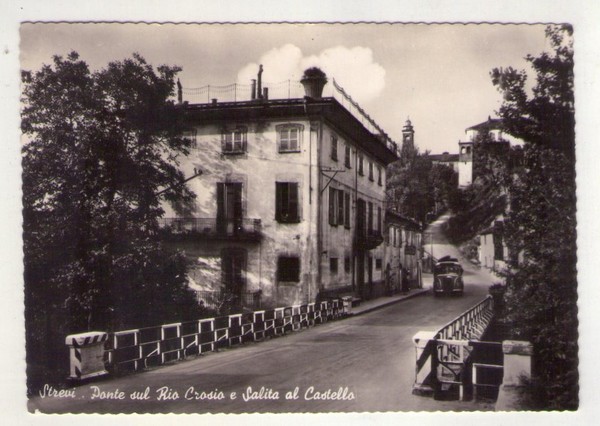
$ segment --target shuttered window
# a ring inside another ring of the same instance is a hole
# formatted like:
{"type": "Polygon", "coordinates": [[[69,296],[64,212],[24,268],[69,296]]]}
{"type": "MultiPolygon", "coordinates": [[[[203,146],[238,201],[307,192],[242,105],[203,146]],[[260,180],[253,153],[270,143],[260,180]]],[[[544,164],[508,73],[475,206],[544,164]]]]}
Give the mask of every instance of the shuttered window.
{"type": "Polygon", "coordinates": [[[351,168],[351,149],[349,145],[346,145],[345,148],[345,167],[347,168],[351,168]]]}
{"type": "Polygon", "coordinates": [[[345,195],[344,191],[338,190],[337,193],[337,200],[338,204],[337,215],[337,222],[340,226],[344,224],[344,195],[345,195]]]}
{"type": "Polygon", "coordinates": [[[336,194],[336,189],[330,187],[329,190],[329,208],[328,212],[329,224],[333,226],[337,226],[337,217],[336,210],[337,206],[336,199],[337,199],[336,194]]]}
{"type": "Polygon", "coordinates": [[[368,223],[367,225],[368,233],[371,234],[373,233],[373,204],[372,202],[368,202],[367,219],[368,223]]]}
{"type": "Polygon", "coordinates": [[[344,223],[345,227],[349,229],[350,227],[350,193],[345,192],[344,196],[345,200],[344,207],[344,223]]]}

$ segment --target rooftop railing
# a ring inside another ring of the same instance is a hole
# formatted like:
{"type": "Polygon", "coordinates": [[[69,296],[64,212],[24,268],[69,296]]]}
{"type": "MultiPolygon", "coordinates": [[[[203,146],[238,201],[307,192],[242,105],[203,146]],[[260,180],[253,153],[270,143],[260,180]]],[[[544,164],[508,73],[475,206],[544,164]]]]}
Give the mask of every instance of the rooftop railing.
{"type": "MultiPolygon", "coordinates": [[[[251,101],[253,86],[249,84],[232,83],[227,85],[208,85],[197,88],[181,88],[180,99],[192,103],[211,103],[214,98],[219,102],[236,102],[251,101]]],[[[325,84],[322,97],[330,97],[335,99],[361,123],[367,130],[381,139],[388,149],[397,152],[397,145],[375,121],[333,78],[331,84],[325,84]]],[[[268,99],[302,99],[305,95],[304,89],[300,81],[287,80],[275,83],[263,83],[263,87],[268,89],[268,99]]]]}

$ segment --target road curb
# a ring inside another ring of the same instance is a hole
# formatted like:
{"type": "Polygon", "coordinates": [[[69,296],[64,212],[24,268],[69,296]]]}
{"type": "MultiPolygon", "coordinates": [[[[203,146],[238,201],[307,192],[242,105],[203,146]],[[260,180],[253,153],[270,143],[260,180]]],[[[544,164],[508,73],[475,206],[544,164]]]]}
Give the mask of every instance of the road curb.
{"type": "Polygon", "coordinates": [[[419,296],[424,295],[430,292],[430,289],[419,289],[413,293],[409,294],[404,297],[395,300],[391,300],[376,306],[371,307],[366,309],[359,312],[353,312],[348,316],[356,316],[368,313],[373,311],[379,309],[413,298],[419,296]]]}

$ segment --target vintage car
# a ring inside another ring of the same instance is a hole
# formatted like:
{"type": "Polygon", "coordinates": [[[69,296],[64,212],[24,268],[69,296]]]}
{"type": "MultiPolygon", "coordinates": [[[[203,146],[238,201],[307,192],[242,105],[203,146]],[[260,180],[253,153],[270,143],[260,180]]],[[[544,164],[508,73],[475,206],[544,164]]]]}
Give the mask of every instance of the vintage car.
{"type": "Polygon", "coordinates": [[[455,294],[462,295],[464,290],[463,276],[463,269],[457,259],[446,255],[445,257],[438,259],[434,266],[434,280],[433,287],[434,295],[437,296],[441,294],[455,294]]]}

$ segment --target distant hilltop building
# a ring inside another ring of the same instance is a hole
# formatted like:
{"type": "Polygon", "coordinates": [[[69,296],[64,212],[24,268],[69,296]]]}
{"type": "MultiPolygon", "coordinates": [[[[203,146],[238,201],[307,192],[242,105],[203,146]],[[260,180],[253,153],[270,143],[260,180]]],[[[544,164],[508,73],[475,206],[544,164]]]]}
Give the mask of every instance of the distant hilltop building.
{"type": "Polygon", "coordinates": [[[433,164],[437,164],[446,165],[453,168],[458,173],[459,154],[451,154],[447,152],[443,152],[442,154],[430,154],[429,157],[433,164]]]}
{"type": "Polygon", "coordinates": [[[434,164],[444,164],[452,167],[459,175],[458,183],[460,187],[466,187],[472,184],[474,180],[473,169],[474,171],[474,162],[477,162],[476,143],[491,143],[497,145],[499,149],[506,149],[511,146],[522,145],[523,141],[510,135],[505,133],[503,123],[501,119],[493,119],[488,116],[488,120],[465,129],[466,141],[458,141],[459,149],[459,154],[449,154],[447,151],[442,154],[432,154],[428,156],[434,164]]]}

